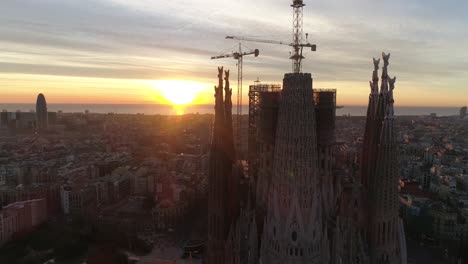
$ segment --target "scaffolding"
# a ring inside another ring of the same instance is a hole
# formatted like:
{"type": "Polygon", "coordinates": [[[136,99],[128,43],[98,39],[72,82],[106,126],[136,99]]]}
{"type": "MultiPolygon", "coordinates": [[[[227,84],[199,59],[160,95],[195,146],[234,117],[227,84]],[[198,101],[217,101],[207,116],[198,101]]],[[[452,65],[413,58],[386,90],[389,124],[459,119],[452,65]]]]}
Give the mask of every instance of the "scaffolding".
{"type": "Polygon", "coordinates": [[[248,151],[249,169],[249,173],[256,181],[256,172],[258,156],[257,141],[259,125],[259,111],[263,102],[267,101],[261,98],[267,99],[270,95],[278,95],[281,91],[281,85],[275,84],[260,84],[258,80],[254,85],[249,86],[249,109],[248,132],[248,151]]]}
{"type": "Polygon", "coordinates": [[[316,117],[317,131],[318,143],[325,145],[330,145],[334,144],[335,140],[335,131],[336,109],[336,89],[314,89],[313,95],[314,99],[314,104],[316,111],[316,117]]]}

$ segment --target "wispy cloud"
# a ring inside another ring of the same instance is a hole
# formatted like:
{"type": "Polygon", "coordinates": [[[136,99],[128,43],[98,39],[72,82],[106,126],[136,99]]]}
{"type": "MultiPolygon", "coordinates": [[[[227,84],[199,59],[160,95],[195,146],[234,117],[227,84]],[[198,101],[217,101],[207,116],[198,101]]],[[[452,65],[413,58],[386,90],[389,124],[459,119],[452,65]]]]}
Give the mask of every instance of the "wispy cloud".
{"type": "MultiPolygon", "coordinates": [[[[156,0],[87,0],[75,1],[53,0],[5,0],[0,7],[0,73],[82,77],[116,79],[157,79],[188,78],[209,82],[213,76],[211,69],[218,64],[225,64],[235,69],[235,61],[210,61],[209,57],[218,53],[235,44],[224,39],[224,35],[263,36],[274,39],[286,40],[290,39],[291,13],[288,0],[277,1],[257,0],[254,6],[250,0],[231,1],[199,0],[156,0]]],[[[466,89],[468,62],[468,20],[466,16],[468,4],[460,1],[412,0],[379,1],[363,0],[346,1],[340,0],[306,1],[304,26],[311,39],[318,44],[318,52],[307,54],[303,69],[313,72],[316,85],[362,84],[363,103],[372,66],[370,60],[384,50],[392,53],[391,74],[397,75],[400,83],[419,89],[439,89],[443,87],[455,92],[466,89]]],[[[259,77],[266,81],[280,81],[282,74],[289,69],[288,48],[256,43],[246,43],[249,47],[261,49],[261,57],[246,60],[245,74],[247,83],[259,77]]],[[[403,89],[401,96],[410,98],[403,89]]]]}

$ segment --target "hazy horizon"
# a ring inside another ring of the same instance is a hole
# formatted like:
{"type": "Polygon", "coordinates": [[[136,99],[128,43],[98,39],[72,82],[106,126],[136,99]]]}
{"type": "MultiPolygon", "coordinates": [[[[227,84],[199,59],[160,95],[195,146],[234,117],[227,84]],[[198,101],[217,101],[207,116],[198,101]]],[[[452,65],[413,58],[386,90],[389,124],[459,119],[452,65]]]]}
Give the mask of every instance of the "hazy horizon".
{"type": "MultiPolygon", "coordinates": [[[[121,114],[170,115],[192,114],[196,113],[201,114],[214,114],[214,104],[196,104],[182,105],[160,104],[154,103],[152,104],[48,104],[48,110],[51,112],[61,111],[65,113],[81,113],[88,111],[91,113],[103,114],[112,113],[121,114]]],[[[434,113],[440,116],[458,116],[460,107],[434,107],[428,106],[424,107],[416,106],[395,106],[395,114],[398,116],[416,116],[427,115],[434,113]]],[[[365,116],[367,112],[367,106],[363,105],[344,105],[343,108],[337,109],[336,114],[338,116],[346,115],[357,116],[365,116]]],[[[4,104],[0,103],[0,111],[6,110],[12,112],[18,111],[25,112],[35,112],[35,104],[31,103],[19,104],[4,104]]],[[[246,115],[250,112],[247,104],[242,106],[243,115],[246,115]]]]}
{"type": "MultiPolygon", "coordinates": [[[[47,106],[54,105],[158,105],[173,106],[173,104],[169,103],[150,102],[134,103],[67,103],[57,102],[51,103],[47,102],[47,106]]],[[[395,107],[418,108],[461,108],[467,105],[452,106],[448,105],[435,106],[433,105],[400,105],[395,103],[395,107]]],[[[35,102],[0,102],[0,106],[5,105],[35,105],[35,102]]],[[[366,107],[369,105],[363,104],[338,104],[338,106],[351,107],[366,107]]],[[[214,102],[212,103],[199,103],[195,102],[185,105],[178,105],[181,106],[197,105],[204,106],[202,105],[209,106],[214,106],[214,102]]],[[[248,104],[241,104],[247,108],[248,104]]]]}

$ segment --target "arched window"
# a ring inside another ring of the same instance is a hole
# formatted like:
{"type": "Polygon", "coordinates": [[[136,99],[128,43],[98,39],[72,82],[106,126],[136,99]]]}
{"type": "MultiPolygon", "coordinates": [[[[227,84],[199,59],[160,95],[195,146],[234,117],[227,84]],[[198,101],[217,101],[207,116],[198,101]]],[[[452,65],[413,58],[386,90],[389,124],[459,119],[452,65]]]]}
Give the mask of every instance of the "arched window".
{"type": "Polygon", "coordinates": [[[295,231],[293,231],[291,235],[292,241],[296,242],[297,240],[297,232],[295,231]]]}

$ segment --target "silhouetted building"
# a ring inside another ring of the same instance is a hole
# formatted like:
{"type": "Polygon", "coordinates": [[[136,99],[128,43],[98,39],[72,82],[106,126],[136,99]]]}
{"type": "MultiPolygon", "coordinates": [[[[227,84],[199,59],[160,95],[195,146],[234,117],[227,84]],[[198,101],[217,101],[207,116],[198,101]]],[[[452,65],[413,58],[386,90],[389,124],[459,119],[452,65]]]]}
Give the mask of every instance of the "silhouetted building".
{"type": "Polygon", "coordinates": [[[316,126],[316,118],[313,100],[312,77],[307,73],[285,74],[278,116],[273,164],[273,173],[268,192],[268,198],[265,222],[261,239],[260,258],[262,263],[326,263],[326,257],[323,253],[322,236],[321,195],[320,197],[316,126]]]}
{"type": "Polygon", "coordinates": [[[55,125],[56,125],[57,121],[57,112],[48,112],[48,126],[55,125]]]}
{"type": "Polygon", "coordinates": [[[336,89],[313,89],[311,74],[285,74],[283,87],[264,86],[264,93],[258,83],[250,87],[249,124],[249,177],[253,177],[255,205],[247,209],[252,210],[247,240],[241,239],[241,255],[245,255],[242,243],[248,243],[248,264],[286,263],[373,264],[377,263],[406,264],[406,244],[403,226],[398,213],[398,156],[393,108],[393,91],[395,79],[388,79],[387,69],[389,56],[384,55],[385,65],[382,77],[382,87],[379,92],[378,61],[374,60],[375,69],[372,80],[360,175],[358,171],[357,154],[349,153],[336,143],[335,129],[336,109],[336,89]]]}
{"type": "MultiPolygon", "coordinates": [[[[273,156],[275,141],[278,112],[281,93],[281,85],[260,84],[258,81],[256,84],[249,87],[249,140],[248,148],[249,176],[258,182],[255,199],[258,206],[266,210],[267,187],[271,180],[272,171],[271,166],[273,162],[273,156]]],[[[263,224],[263,219],[256,219],[263,224]]]]}
{"type": "Polygon", "coordinates": [[[2,112],[0,114],[0,129],[4,129],[8,128],[8,112],[6,110],[2,110],[2,112]]]}
{"type": "Polygon", "coordinates": [[[225,97],[223,101],[223,68],[218,68],[219,85],[215,88],[215,119],[213,129],[213,135],[210,153],[209,178],[208,205],[208,236],[207,259],[207,264],[230,263],[239,263],[239,249],[240,245],[239,234],[239,226],[235,223],[238,221],[240,208],[239,189],[239,181],[238,174],[233,172],[234,156],[235,158],[232,125],[232,105],[231,98],[232,92],[229,87],[229,71],[225,71],[225,97]]]}
{"type": "Polygon", "coordinates": [[[323,206],[326,215],[329,215],[331,210],[333,210],[336,203],[335,194],[337,181],[334,177],[333,171],[334,167],[333,148],[336,142],[335,130],[336,108],[336,89],[316,89],[314,92],[314,101],[316,116],[316,123],[318,155],[319,175],[322,191],[324,205],[323,206]]]}
{"type": "Polygon", "coordinates": [[[12,135],[16,134],[17,132],[21,132],[25,133],[32,132],[35,126],[36,122],[36,114],[33,112],[20,112],[22,111],[10,112],[4,111],[0,113],[0,129],[8,131],[12,135]]]}
{"type": "Polygon", "coordinates": [[[399,216],[399,204],[398,185],[399,179],[398,146],[394,122],[394,104],[393,91],[396,78],[388,78],[388,68],[390,55],[383,54],[384,63],[380,91],[378,85],[378,65],[381,60],[374,60],[374,70],[370,96],[363,149],[363,157],[361,161],[362,174],[361,178],[365,189],[367,200],[367,222],[365,231],[369,248],[370,263],[377,264],[383,263],[396,264],[406,262],[406,248],[404,231],[402,222],[399,216]]]}
{"type": "Polygon", "coordinates": [[[461,108],[460,111],[460,118],[463,119],[464,119],[467,113],[467,107],[465,106],[461,108]]]}
{"type": "Polygon", "coordinates": [[[38,130],[46,130],[48,127],[48,116],[46,99],[42,93],[40,93],[37,98],[36,107],[36,114],[37,126],[38,130]]]}

